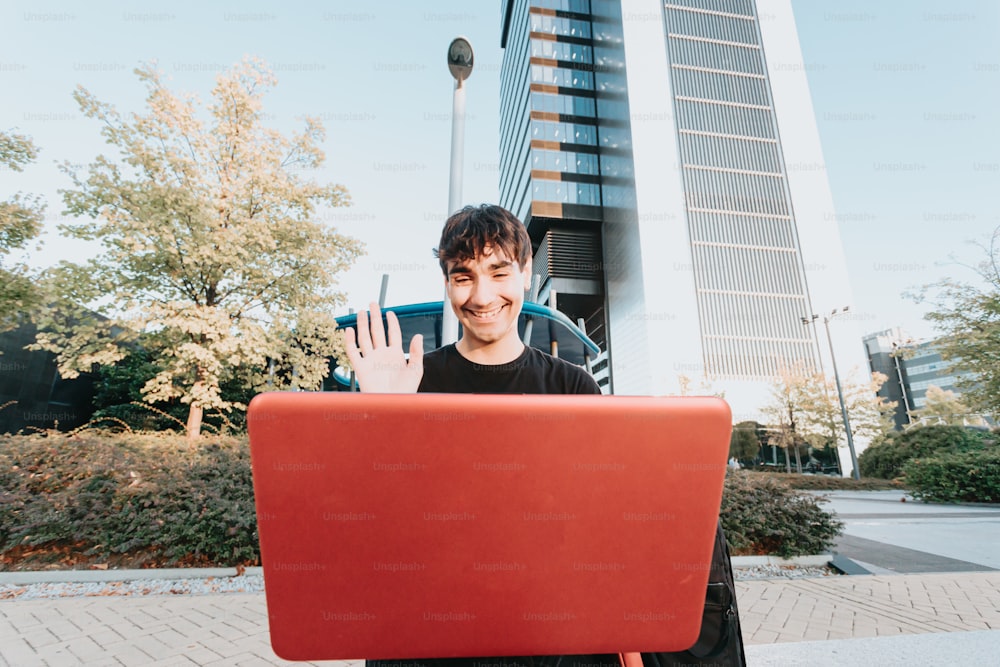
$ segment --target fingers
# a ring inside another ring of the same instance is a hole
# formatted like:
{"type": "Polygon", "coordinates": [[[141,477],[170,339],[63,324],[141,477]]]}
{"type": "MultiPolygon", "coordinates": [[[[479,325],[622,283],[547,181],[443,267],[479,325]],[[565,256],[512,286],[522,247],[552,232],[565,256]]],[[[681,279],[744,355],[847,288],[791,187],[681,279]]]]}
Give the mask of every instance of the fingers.
{"type": "Polygon", "coordinates": [[[402,349],[402,339],[401,330],[398,319],[393,311],[387,311],[386,316],[388,327],[388,346],[402,349]]]}
{"type": "Polygon", "coordinates": [[[361,359],[360,353],[356,343],[356,334],[354,328],[348,327],[344,329],[345,351],[352,367],[356,367],[361,359]]]}
{"type": "Polygon", "coordinates": [[[415,334],[411,340],[409,348],[409,353],[408,370],[421,377],[423,372],[423,336],[420,334],[415,334]]]}
{"type": "Polygon", "coordinates": [[[377,303],[373,302],[369,304],[369,310],[371,314],[370,323],[372,346],[377,349],[386,346],[386,339],[385,330],[382,319],[381,309],[377,303]]]}
{"type": "Polygon", "coordinates": [[[367,356],[372,351],[372,344],[367,311],[362,310],[357,313],[357,343],[362,355],[367,356]]]}

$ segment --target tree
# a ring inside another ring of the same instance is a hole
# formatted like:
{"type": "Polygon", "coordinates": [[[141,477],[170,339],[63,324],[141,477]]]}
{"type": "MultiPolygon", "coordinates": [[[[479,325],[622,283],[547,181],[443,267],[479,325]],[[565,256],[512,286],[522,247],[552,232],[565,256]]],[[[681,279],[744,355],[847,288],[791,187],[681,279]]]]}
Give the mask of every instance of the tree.
{"type": "Polygon", "coordinates": [[[769,445],[780,447],[784,452],[787,472],[791,472],[791,463],[789,452],[794,452],[797,472],[802,473],[801,454],[807,444],[803,436],[806,426],[804,410],[810,392],[810,386],[815,376],[807,373],[802,366],[787,368],[780,371],[771,390],[771,402],[762,409],[769,421],[770,428],[768,438],[769,445]]]}
{"type": "MultiPolygon", "coordinates": [[[[16,326],[18,315],[28,310],[37,298],[37,291],[25,265],[21,263],[15,263],[5,266],[5,259],[12,251],[22,249],[41,232],[44,206],[39,197],[17,193],[7,200],[0,200],[0,332],[16,326]]],[[[30,138],[20,134],[0,132],[0,166],[19,172],[28,164],[37,158],[38,150],[30,138]]]]}
{"type": "Polygon", "coordinates": [[[734,425],[731,437],[730,450],[729,454],[731,458],[735,458],[739,460],[753,459],[760,454],[761,442],[759,435],[763,431],[761,425],[754,421],[744,421],[734,425]]]}
{"type": "Polygon", "coordinates": [[[931,384],[926,390],[924,407],[911,412],[911,417],[914,425],[920,423],[955,425],[986,426],[986,422],[980,415],[972,414],[971,410],[955,392],[950,390],[944,390],[931,384]]]}
{"type": "Polygon", "coordinates": [[[981,245],[986,257],[975,267],[971,267],[979,279],[977,285],[949,279],[925,286],[910,296],[919,302],[928,302],[932,309],[924,315],[943,334],[937,341],[942,358],[952,362],[955,373],[961,376],[956,386],[961,390],[963,399],[971,411],[992,415],[1000,411],[1000,226],[994,232],[988,245],[981,245]]]}
{"type": "Polygon", "coordinates": [[[140,335],[160,371],[141,388],[146,402],[177,400],[189,405],[187,429],[190,438],[199,436],[204,409],[229,410],[243,405],[223,399],[219,384],[238,375],[250,386],[261,387],[269,359],[293,370],[270,378],[275,387],[317,388],[328,371],[327,358],[339,348],[332,311],[344,298],[334,290],[337,275],[361,253],[361,244],[312,219],[318,206],[348,206],[348,193],[341,185],[321,185],[302,177],[305,170],[319,167],[326,158],[318,146],[325,134],[319,121],[306,118],[304,130],[288,138],[263,124],[262,99],[277,80],[260,60],[247,59],[217,78],[204,122],[195,96],[178,97],[164,87],[162,74],[150,65],[134,70],[147,89],[147,113],[124,115],[80,86],[73,95],[85,116],[102,121],[105,140],[118,151],[118,156],[100,156],[81,173],[70,165],[63,165],[75,187],[61,191],[69,214],[91,220],[61,227],[68,237],[101,242],[103,254],[83,265],[64,263],[50,275],[53,291],[63,296],[48,312],[47,329],[37,337],[37,347],[57,353],[60,371],[65,377],[125,358],[140,335]],[[88,316],[81,304],[104,310],[105,319],[88,316]]]}
{"type": "MultiPolygon", "coordinates": [[[[791,472],[789,451],[794,452],[797,471],[801,473],[801,457],[812,449],[835,449],[842,439],[846,440],[841,409],[834,381],[826,379],[821,373],[809,373],[798,367],[780,372],[772,389],[772,402],[763,409],[774,429],[769,439],[770,443],[785,449],[786,469],[791,472]]],[[[874,439],[892,429],[892,414],[897,405],[876,394],[887,378],[882,373],[873,373],[868,382],[858,382],[849,377],[842,384],[844,398],[853,437],[860,440],[874,439]]]]}

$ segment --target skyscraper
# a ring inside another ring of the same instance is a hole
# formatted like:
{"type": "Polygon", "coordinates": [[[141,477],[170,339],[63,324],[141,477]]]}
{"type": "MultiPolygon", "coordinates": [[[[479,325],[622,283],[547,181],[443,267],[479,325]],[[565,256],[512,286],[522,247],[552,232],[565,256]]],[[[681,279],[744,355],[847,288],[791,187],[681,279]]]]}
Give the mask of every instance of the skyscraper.
{"type": "MultiPolygon", "coordinates": [[[[724,393],[738,418],[755,418],[766,402],[775,375],[785,369],[830,369],[826,344],[803,318],[851,304],[850,289],[790,0],[506,0],[503,10],[501,96],[501,202],[525,220],[536,245],[535,270],[542,278],[541,300],[555,292],[557,308],[585,321],[593,338],[608,349],[608,373],[614,393],[673,394],[686,391],[724,393]]],[[[849,317],[832,325],[840,368],[866,368],[863,346],[849,317]]]]}

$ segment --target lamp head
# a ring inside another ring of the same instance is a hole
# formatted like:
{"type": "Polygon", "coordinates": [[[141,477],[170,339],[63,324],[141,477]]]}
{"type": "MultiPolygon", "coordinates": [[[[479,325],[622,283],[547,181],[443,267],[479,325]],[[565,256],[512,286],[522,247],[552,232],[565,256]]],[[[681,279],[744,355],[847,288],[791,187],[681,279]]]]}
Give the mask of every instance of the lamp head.
{"type": "Polygon", "coordinates": [[[457,82],[462,82],[470,76],[473,68],[474,58],[473,50],[468,40],[463,37],[457,37],[451,43],[448,50],[448,66],[451,73],[457,82]]]}

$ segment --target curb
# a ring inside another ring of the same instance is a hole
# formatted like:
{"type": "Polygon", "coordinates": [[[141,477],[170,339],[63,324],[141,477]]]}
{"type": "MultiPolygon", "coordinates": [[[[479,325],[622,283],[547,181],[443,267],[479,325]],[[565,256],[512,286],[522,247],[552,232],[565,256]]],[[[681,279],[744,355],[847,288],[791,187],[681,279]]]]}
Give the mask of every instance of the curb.
{"type": "MultiPolygon", "coordinates": [[[[21,585],[51,583],[93,583],[147,580],[215,578],[224,578],[241,576],[235,567],[226,568],[194,568],[99,570],[27,571],[19,572],[0,572],[0,585],[21,585]]],[[[737,556],[730,558],[734,569],[768,565],[795,567],[826,566],[833,557],[830,553],[795,557],[787,559],[774,556],[737,556]]],[[[242,575],[263,576],[263,567],[246,567],[242,575]]]]}
{"type": "MultiPolygon", "coordinates": [[[[80,570],[46,571],[0,572],[0,585],[20,585],[46,583],[93,583],[144,580],[215,578],[223,578],[241,576],[235,567],[227,568],[189,568],[121,570],[80,570]]],[[[262,567],[246,567],[243,575],[261,575],[263,571],[262,567]]]]}
{"type": "Polygon", "coordinates": [[[732,564],[734,569],[768,565],[794,567],[798,566],[803,567],[817,567],[826,566],[833,557],[832,554],[818,554],[793,557],[787,559],[775,556],[735,556],[731,558],[732,564]]]}

